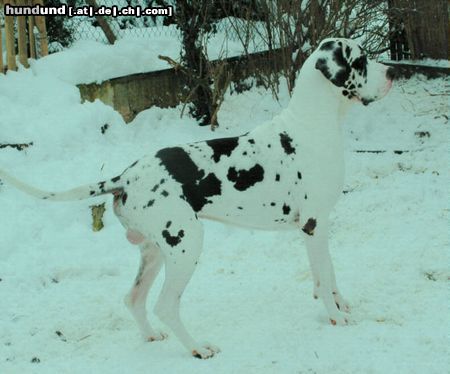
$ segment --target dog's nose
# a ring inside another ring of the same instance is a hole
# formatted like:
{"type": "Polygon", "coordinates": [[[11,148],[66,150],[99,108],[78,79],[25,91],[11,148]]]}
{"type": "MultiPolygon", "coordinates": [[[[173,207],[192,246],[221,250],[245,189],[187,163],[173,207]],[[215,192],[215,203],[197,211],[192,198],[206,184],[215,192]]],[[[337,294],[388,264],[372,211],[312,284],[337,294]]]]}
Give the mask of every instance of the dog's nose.
{"type": "Polygon", "coordinates": [[[393,80],[397,77],[397,73],[395,68],[393,67],[388,67],[386,71],[386,77],[390,80],[392,81],[393,80]]]}

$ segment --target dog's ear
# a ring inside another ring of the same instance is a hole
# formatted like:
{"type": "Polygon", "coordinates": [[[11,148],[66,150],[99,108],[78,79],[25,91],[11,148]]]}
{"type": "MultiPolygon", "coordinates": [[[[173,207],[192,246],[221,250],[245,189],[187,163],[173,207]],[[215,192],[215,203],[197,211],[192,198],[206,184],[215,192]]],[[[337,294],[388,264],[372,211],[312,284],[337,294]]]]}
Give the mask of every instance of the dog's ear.
{"type": "Polygon", "coordinates": [[[316,69],[322,72],[323,75],[329,80],[331,80],[332,76],[328,65],[328,60],[325,58],[319,58],[316,63],[315,66],[316,69]]]}
{"type": "Polygon", "coordinates": [[[338,49],[338,53],[335,53],[333,61],[330,62],[330,59],[326,58],[320,58],[316,61],[315,68],[321,72],[331,83],[338,87],[343,87],[350,74],[351,69],[347,62],[339,57],[343,54],[338,49]]]}

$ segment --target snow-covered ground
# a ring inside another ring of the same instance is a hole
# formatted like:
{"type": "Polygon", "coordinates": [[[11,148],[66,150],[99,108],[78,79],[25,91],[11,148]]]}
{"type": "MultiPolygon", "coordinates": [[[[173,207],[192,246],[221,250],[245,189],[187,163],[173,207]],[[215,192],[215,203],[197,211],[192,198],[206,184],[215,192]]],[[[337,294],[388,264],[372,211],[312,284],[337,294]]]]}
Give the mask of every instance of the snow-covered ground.
{"type": "MultiPolygon", "coordinates": [[[[388,97],[367,107],[356,106],[346,121],[347,163],[346,190],[332,215],[331,248],[341,292],[351,302],[354,324],[347,327],[330,326],[321,303],[312,299],[312,282],[304,246],[297,232],[272,232],[245,230],[206,221],[205,247],[200,264],[182,300],[182,316],[195,336],[220,346],[222,352],[208,361],[193,360],[172,334],[164,342],[144,343],[122,300],[134,278],[139,263],[139,251],[127,242],[122,228],[111,211],[111,198],[104,197],[82,202],[52,203],[33,199],[6,185],[0,185],[0,373],[350,373],[445,373],[450,366],[449,336],[449,241],[448,228],[449,144],[448,81],[417,78],[397,83],[388,97]],[[92,232],[89,206],[106,200],[105,228],[97,233],[92,232]],[[355,152],[364,150],[385,151],[381,153],[355,152]]],[[[277,114],[290,99],[283,87],[278,104],[267,91],[255,88],[238,96],[228,96],[219,116],[221,127],[213,133],[186,117],[180,119],[180,109],[152,108],[141,113],[127,126],[117,112],[100,102],[82,104],[74,83],[89,80],[94,71],[120,66],[109,74],[123,73],[120,60],[128,54],[105,49],[105,56],[99,51],[99,61],[108,61],[108,66],[82,64],[83,50],[72,49],[70,58],[54,55],[36,62],[31,69],[0,75],[0,143],[34,143],[22,152],[9,148],[0,149],[0,165],[21,179],[45,189],[60,190],[112,177],[142,155],[171,144],[242,133],[277,114]],[[79,61],[68,67],[56,59],[79,61]],[[105,134],[100,129],[108,123],[105,134]]],[[[150,311],[161,285],[161,275],[149,297],[150,311]]],[[[155,326],[165,329],[150,312],[155,326]]]]}

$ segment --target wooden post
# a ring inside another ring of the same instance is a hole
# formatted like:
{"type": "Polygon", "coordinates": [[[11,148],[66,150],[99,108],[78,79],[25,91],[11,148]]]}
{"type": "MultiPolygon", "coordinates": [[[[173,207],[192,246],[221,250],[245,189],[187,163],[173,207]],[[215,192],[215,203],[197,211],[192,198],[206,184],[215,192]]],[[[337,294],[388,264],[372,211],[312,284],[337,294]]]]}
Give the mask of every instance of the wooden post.
{"type": "MultiPolygon", "coordinates": [[[[35,21],[37,28],[38,28],[40,37],[39,36],[40,42],[41,51],[41,56],[45,56],[48,55],[48,46],[47,33],[46,28],[45,17],[41,16],[35,16],[35,21]]],[[[37,5],[38,4],[42,6],[44,5],[42,0],[33,0],[33,5],[37,5]]]]}
{"type": "MultiPolygon", "coordinates": [[[[29,17],[28,15],[28,32],[29,44],[30,58],[35,59],[36,57],[36,43],[34,33],[34,29],[35,23],[34,16],[30,15],[29,17]]],[[[31,6],[33,5],[32,0],[26,0],[26,5],[31,6]]]]}
{"type": "MultiPolygon", "coordinates": [[[[14,16],[5,16],[5,35],[7,59],[7,64],[8,70],[17,70],[16,60],[15,59],[16,55],[15,50],[14,25],[14,16]]],[[[14,5],[14,0],[8,0],[3,3],[7,4],[14,5]]]]}
{"type": "MultiPolygon", "coordinates": [[[[25,16],[18,16],[18,48],[19,60],[22,65],[27,68],[29,67],[28,61],[27,40],[26,20],[25,16]]],[[[16,5],[25,6],[25,1],[23,0],[16,0],[16,5]]]]}
{"type": "MultiPolygon", "coordinates": [[[[4,72],[3,55],[2,35],[2,29],[0,26],[0,73],[2,73],[4,72]]],[[[0,2],[0,6],[2,5],[0,2]]]]}

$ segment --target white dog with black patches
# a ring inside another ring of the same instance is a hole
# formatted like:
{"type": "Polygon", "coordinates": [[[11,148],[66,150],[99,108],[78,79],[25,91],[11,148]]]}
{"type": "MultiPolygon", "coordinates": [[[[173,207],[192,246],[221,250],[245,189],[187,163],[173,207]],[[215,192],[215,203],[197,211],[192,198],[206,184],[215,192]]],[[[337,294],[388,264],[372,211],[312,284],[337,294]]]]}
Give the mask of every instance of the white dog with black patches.
{"type": "Polygon", "coordinates": [[[392,84],[393,72],[383,65],[369,60],[356,42],[345,39],[326,39],[305,62],[298,77],[295,90],[288,107],[271,121],[242,136],[200,142],[163,149],[134,163],[118,176],[110,180],[64,192],[52,193],[39,190],[23,183],[0,169],[0,177],[21,190],[39,198],[55,201],[81,199],[110,193],[114,195],[113,205],[115,213],[126,230],[127,239],[141,248],[141,264],[133,286],[125,300],[146,340],[153,341],[164,339],[167,335],[155,331],[147,321],[146,304],[147,294],[162,265],[165,264],[165,281],[155,308],[156,314],[173,332],[194,357],[209,358],[219,350],[211,345],[200,345],[186,329],[179,315],[180,298],[195,268],[202,249],[203,235],[202,218],[253,228],[276,230],[290,228],[299,229],[304,235],[314,283],[314,296],[322,299],[332,325],[346,325],[349,306],[338,290],[328,248],[329,215],[342,191],[344,179],[344,154],[341,121],[351,102],[361,102],[365,105],[386,95],[392,84]]]}

